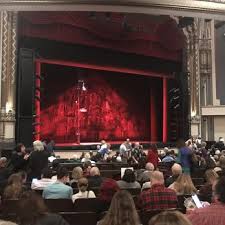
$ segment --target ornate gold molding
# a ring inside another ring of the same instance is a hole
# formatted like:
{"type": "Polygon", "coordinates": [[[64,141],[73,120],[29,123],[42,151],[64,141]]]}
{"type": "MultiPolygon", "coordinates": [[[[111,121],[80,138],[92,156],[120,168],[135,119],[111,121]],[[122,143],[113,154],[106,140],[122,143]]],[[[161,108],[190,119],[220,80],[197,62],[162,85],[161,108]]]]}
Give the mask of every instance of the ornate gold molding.
{"type": "MultiPolygon", "coordinates": [[[[61,5],[88,6],[86,5],[93,6],[118,6],[125,7],[123,6],[132,7],[145,7],[162,9],[167,10],[171,10],[190,11],[194,12],[218,14],[219,15],[224,16],[225,10],[225,0],[160,0],[162,1],[156,0],[0,0],[0,7],[11,7],[16,6],[24,7],[33,7],[33,11],[38,6],[52,6],[61,5]]],[[[43,10],[47,10],[44,7],[43,10]]]]}

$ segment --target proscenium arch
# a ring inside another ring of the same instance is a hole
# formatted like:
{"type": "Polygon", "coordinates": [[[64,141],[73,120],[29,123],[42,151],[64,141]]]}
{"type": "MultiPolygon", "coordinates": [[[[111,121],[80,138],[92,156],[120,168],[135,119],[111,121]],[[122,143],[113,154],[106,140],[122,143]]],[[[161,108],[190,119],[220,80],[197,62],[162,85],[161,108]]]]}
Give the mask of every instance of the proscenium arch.
{"type": "Polygon", "coordinates": [[[225,18],[225,0],[210,0],[206,1],[202,0],[161,0],[159,3],[159,0],[0,0],[0,10],[15,11],[105,11],[114,12],[137,13],[165,15],[185,16],[194,17],[199,17],[219,19],[224,20],[225,18]]]}

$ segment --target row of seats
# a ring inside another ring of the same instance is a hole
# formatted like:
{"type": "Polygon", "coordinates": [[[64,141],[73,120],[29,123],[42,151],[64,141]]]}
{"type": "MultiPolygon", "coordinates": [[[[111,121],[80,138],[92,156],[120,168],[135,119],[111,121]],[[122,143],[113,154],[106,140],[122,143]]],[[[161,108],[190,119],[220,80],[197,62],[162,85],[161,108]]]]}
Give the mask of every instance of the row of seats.
{"type": "MultiPolygon", "coordinates": [[[[45,199],[45,203],[50,211],[53,212],[57,213],[62,212],[94,212],[98,211],[98,207],[101,203],[101,201],[97,198],[91,198],[87,199],[77,199],[74,204],[70,199],[45,199]]],[[[5,215],[10,214],[16,212],[17,208],[18,208],[19,200],[5,200],[4,202],[3,200],[1,212],[5,215]]],[[[178,198],[178,206],[177,206],[181,211],[185,212],[184,202],[186,198],[192,197],[189,195],[179,195],[178,198]]],[[[199,195],[200,200],[205,201],[211,202],[211,196],[203,196],[199,195]]],[[[138,197],[137,196],[133,196],[135,202],[138,209],[138,207],[137,203],[138,197]]]]}

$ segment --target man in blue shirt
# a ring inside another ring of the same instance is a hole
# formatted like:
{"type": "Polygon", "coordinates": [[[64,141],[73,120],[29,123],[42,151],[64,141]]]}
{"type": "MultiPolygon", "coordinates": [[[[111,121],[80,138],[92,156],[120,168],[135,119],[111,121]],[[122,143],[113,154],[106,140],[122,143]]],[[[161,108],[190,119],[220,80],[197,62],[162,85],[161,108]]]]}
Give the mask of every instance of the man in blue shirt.
{"type": "Polygon", "coordinates": [[[57,172],[57,180],[55,183],[48,185],[45,189],[44,187],[43,193],[42,195],[44,199],[72,199],[73,191],[73,189],[69,186],[65,185],[65,183],[69,181],[69,173],[66,167],[60,167],[57,172]]]}

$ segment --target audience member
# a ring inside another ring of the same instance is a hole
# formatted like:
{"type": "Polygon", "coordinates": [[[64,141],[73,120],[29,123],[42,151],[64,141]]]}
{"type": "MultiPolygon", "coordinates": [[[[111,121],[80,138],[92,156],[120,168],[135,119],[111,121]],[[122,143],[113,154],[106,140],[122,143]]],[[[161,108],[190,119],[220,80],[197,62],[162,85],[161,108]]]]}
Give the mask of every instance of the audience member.
{"type": "Polygon", "coordinates": [[[60,167],[57,172],[57,181],[52,184],[48,185],[43,191],[43,198],[48,199],[72,199],[73,191],[73,189],[69,186],[65,185],[65,183],[69,182],[69,174],[68,170],[64,167],[60,167]]]}
{"type": "Polygon", "coordinates": [[[162,209],[176,208],[177,206],[177,197],[176,192],[164,186],[164,178],[162,173],[158,171],[153,171],[151,177],[151,188],[141,192],[139,199],[140,208],[143,210],[162,209]]]}
{"type": "Polygon", "coordinates": [[[120,154],[122,158],[128,159],[130,155],[130,153],[132,149],[132,145],[130,141],[130,139],[126,139],[126,141],[121,144],[119,150],[120,150],[120,154]]]}
{"type": "Polygon", "coordinates": [[[100,187],[100,192],[98,197],[100,202],[99,206],[98,204],[98,209],[97,211],[103,212],[108,210],[113,197],[116,192],[120,190],[120,189],[116,181],[110,178],[105,178],[107,179],[104,179],[100,187]]]}
{"type": "Polygon", "coordinates": [[[81,167],[75,167],[72,172],[72,181],[71,179],[70,184],[73,188],[77,188],[78,187],[77,184],[79,179],[83,177],[83,171],[81,167]]]}
{"type": "Polygon", "coordinates": [[[144,183],[149,181],[149,172],[155,171],[154,170],[154,165],[151,163],[146,163],[145,168],[145,170],[139,170],[137,173],[137,181],[141,183],[144,183]]]}
{"type": "Polygon", "coordinates": [[[8,167],[7,169],[7,158],[5,157],[1,157],[0,160],[0,182],[2,182],[6,181],[9,177],[11,173],[11,171],[8,167]]]}
{"type": "Polygon", "coordinates": [[[0,218],[0,225],[18,225],[15,223],[10,221],[2,220],[0,218]]]}
{"type": "Polygon", "coordinates": [[[122,178],[122,180],[117,181],[117,183],[121,190],[122,189],[139,188],[141,188],[141,186],[136,180],[134,171],[130,169],[126,169],[122,178]]]}
{"type": "Polygon", "coordinates": [[[185,215],[178,211],[165,211],[161,213],[160,213],[155,216],[150,220],[148,225],[192,225],[190,221],[187,219],[185,215]]]}
{"type": "Polygon", "coordinates": [[[178,195],[191,195],[198,192],[194,185],[190,176],[190,175],[183,173],[177,178],[175,182],[170,185],[169,188],[174,190],[177,194],[178,195]]]}
{"type": "Polygon", "coordinates": [[[17,211],[17,215],[19,220],[19,224],[24,225],[68,225],[68,224],[60,215],[54,214],[49,213],[44,201],[41,197],[41,196],[34,192],[30,191],[26,192],[24,192],[21,196],[19,203],[19,206],[17,211]]]}
{"type": "Polygon", "coordinates": [[[216,203],[213,203],[209,206],[203,208],[199,208],[192,211],[189,213],[188,217],[192,223],[192,225],[213,225],[211,224],[220,225],[224,225],[225,217],[225,187],[225,177],[223,176],[217,181],[213,184],[214,198],[214,202],[216,203]]]}
{"type": "Polygon", "coordinates": [[[90,176],[88,178],[89,187],[91,188],[94,187],[100,187],[101,183],[102,183],[103,179],[100,175],[100,171],[99,171],[98,167],[92,167],[90,171],[90,176]]]}
{"type": "Polygon", "coordinates": [[[148,150],[147,161],[148,162],[152,163],[153,164],[155,169],[158,167],[159,160],[158,151],[156,145],[152,145],[152,147],[148,150]]]}
{"type": "Polygon", "coordinates": [[[162,162],[166,163],[170,163],[175,162],[174,150],[169,150],[166,152],[166,156],[162,159],[162,162]]]}
{"type": "Polygon", "coordinates": [[[97,224],[102,225],[141,225],[138,214],[136,210],[132,196],[126,191],[118,191],[114,196],[111,203],[110,207],[104,218],[97,224]]]}
{"type": "Polygon", "coordinates": [[[76,199],[81,198],[94,198],[96,197],[94,192],[90,190],[88,190],[88,182],[87,178],[83,177],[84,178],[80,178],[78,181],[78,186],[79,192],[73,195],[72,197],[73,203],[76,199]]]}
{"type": "Polygon", "coordinates": [[[167,187],[172,184],[172,183],[176,181],[176,180],[179,176],[180,175],[182,174],[182,168],[179,164],[175,163],[172,167],[171,169],[172,173],[172,176],[168,177],[165,182],[165,186],[167,187]]]}
{"type": "Polygon", "coordinates": [[[25,144],[20,143],[18,144],[17,145],[15,149],[15,153],[14,151],[11,157],[11,162],[12,170],[13,172],[17,172],[21,170],[26,170],[27,168],[30,154],[28,154],[26,153],[26,149],[24,145],[25,144]]]}
{"type": "Polygon", "coordinates": [[[36,179],[33,179],[31,185],[31,189],[36,190],[42,190],[49,185],[55,182],[52,178],[52,170],[49,168],[44,168],[42,172],[41,178],[40,180],[36,179]]]}
{"type": "Polygon", "coordinates": [[[8,184],[5,189],[3,195],[3,199],[10,199],[15,200],[13,199],[18,199],[22,192],[25,190],[22,182],[22,178],[20,174],[16,173],[11,175],[8,180],[8,184]]]}
{"type": "Polygon", "coordinates": [[[42,142],[37,140],[33,142],[34,151],[31,153],[29,162],[29,166],[30,170],[29,179],[31,180],[34,178],[40,179],[41,177],[42,171],[43,169],[48,167],[48,159],[49,155],[47,151],[44,148],[44,146],[42,142]]]}
{"type": "Polygon", "coordinates": [[[85,177],[89,177],[90,175],[90,171],[92,167],[92,165],[90,161],[86,161],[88,162],[83,163],[83,174],[85,177]]]}
{"type": "Polygon", "coordinates": [[[214,170],[210,169],[206,171],[205,174],[206,183],[200,188],[199,193],[200,195],[205,196],[212,196],[212,186],[214,182],[218,179],[218,175],[214,170]]]}

